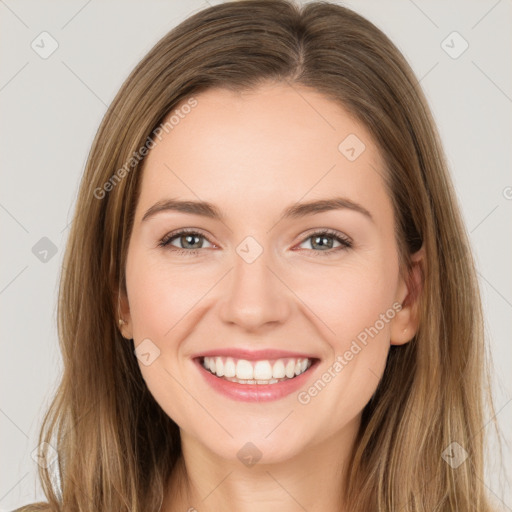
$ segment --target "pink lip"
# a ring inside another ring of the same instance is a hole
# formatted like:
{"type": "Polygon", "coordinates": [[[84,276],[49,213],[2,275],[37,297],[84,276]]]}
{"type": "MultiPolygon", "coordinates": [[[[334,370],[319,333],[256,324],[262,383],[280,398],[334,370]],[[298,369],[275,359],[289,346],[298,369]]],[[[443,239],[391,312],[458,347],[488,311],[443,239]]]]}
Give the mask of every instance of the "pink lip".
{"type": "MultiPolygon", "coordinates": [[[[278,383],[270,384],[241,384],[223,379],[214,375],[203,367],[202,362],[202,357],[196,357],[193,360],[204,379],[214,390],[234,400],[249,402],[263,402],[277,400],[297,391],[306,384],[307,380],[313,375],[315,369],[320,360],[315,358],[308,370],[296,377],[278,383]]],[[[228,355],[232,355],[234,351],[230,351],[228,355]]],[[[269,351],[273,355],[276,351],[269,351]]],[[[214,355],[221,355],[218,351],[214,355]]],[[[239,351],[234,352],[239,354],[239,351]]]]}
{"type": "Polygon", "coordinates": [[[257,360],[269,360],[285,358],[319,359],[315,355],[271,349],[257,350],[253,350],[229,348],[220,349],[214,349],[204,352],[202,352],[192,356],[194,358],[221,356],[230,357],[252,361],[257,360]]]}

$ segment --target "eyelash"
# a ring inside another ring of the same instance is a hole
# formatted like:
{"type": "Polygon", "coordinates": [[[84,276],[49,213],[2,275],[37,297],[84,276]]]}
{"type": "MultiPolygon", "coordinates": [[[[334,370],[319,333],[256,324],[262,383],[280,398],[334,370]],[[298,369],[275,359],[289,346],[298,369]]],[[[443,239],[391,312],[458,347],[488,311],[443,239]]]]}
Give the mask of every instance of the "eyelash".
{"type": "MultiPolygon", "coordinates": [[[[317,251],[313,249],[300,249],[316,253],[315,255],[330,256],[341,250],[349,249],[353,247],[351,240],[334,230],[326,229],[312,233],[301,241],[299,245],[307,240],[316,236],[326,236],[331,237],[340,242],[341,246],[324,251],[317,251]]],[[[166,248],[181,255],[193,256],[203,249],[181,249],[171,245],[169,245],[171,241],[180,236],[188,234],[193,234],[205,239],[210,243],[213,244],[207,237],[196,230],[189,229],[185,229],[167,234],[158,244],[159,247],[166,248]]]]}

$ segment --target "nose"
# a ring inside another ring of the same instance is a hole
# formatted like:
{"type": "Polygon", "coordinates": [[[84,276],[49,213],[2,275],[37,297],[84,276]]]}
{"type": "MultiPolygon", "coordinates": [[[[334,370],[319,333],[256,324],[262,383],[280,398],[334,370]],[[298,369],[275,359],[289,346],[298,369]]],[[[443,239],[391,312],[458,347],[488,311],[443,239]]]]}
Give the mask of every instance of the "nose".
{"type": "Polygon", "coordinates": [[[245,331],[257,331],[272,325],[275,329],[277,325],[284,323],[290,314],[292,306],[291,302],[293,295],[286,286],[285,281],[274,269],[267,252],[263,252],[253,263],[247,262],[244,258],[235,253],[234,267],[226,278],[226,286],[220,309],[220,317],[223,322],[237,325],[245,331]]]}

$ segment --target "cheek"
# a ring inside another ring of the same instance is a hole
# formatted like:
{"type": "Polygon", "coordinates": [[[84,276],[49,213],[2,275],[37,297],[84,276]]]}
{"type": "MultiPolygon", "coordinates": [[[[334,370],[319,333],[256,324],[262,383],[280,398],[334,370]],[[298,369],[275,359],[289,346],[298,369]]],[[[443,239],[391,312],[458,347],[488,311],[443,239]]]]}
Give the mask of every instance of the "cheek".
{"type": "Polygon", "coordinates": [[[202,272],[195,272],[166,264],[165,259],[157,256],[153,257],[134,251],[127,263],[127,284],[130,307],[130,312],[134,329],[134,338],[136,342],[147,337],[162,341],[171,334],[172,329],[189,313],[212,285],[211,280],[202,272]]]}
{"type": "Polygon", "coordinates": [[[316,275],[315,283],[301,289],[301,293],[308,305],[328,328],[323,330],[331,353],[318,379],[310,388],[302,390],[302,394],[298,396],[299,403],[306,405],[305,410],[317,414],[326,409],[332,409],[333,429],[358,415],[374,393],[384,370],[390,346],[390,331],[391,323],[397,312],[393,307],[398,277],[398,264],[392,252],[387,258],[377,257],[353,265],[341,266],[316,275]],[[333,402],[339,406],[333,409],[333,402]]]}
{"type": "Polygon", "coordinates": [[[187,327],[187,315],[197,302],[202,290],[197,289],[198,283],[194,281],[192,273],[180,272],[165,263],[161,257],[157,259],[143,250],[134,250],[129,254],[126,269],[126,277],[135,349],[140,346],[149,352],[151,360],[149,364],[145,364],[141,358],[137,360],[143,378],[153,397],[163,410],[180,425],[188,415],[182,413],[191,407],[189,396],[178,383],[183,380],[177,365],[179,344],[176,340],[186,335],[181,330],[187,327]],[[148,345],[147,339],[152,340],[148,345]]]}
{"type": "Polygon", "coordinates": [[[360,338],[364,340],[364,333],[369,330],[381,339],[389,337],[389,320],[394,316],[391,310],[383,322],[380,317],[392,308],[398,279],[398,267],[389,263],[386,267],[377,261],[363,263],[357,262],[355,264],[335,266],[316,269],[313,279],[310,273],[297,273],[293,279],[292,286],[305,305],[304,311],[308,310],[317,318],[316,323],[320,328],[336,353],[346,351],[350,342],[361,334],[360,338]],[[376,325],[378,331],[377,335],[372,327],[376,325]]]}

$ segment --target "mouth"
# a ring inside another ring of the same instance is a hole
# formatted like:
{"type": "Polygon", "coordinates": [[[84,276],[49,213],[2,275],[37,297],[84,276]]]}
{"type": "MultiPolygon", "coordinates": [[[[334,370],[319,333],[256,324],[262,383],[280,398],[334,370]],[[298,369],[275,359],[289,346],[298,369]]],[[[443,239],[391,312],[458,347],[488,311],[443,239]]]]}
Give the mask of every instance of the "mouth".
{"type": "Polygon", "coordinates": [[[297,390],[306,383],[321,360],[314,357],[283,357],[271,359],[244,359],[227,356],[215,355],[204,356],[194,357],[193,360],[206,382],[215,390],[232,399],[246,401],[266,401],[279,399],[297,390]]]}
{"type": "Polygon", "coordinates": [[[248,385],[269,385],[293,379],[306,372],[314,363],[318,359],[312,358],[297,358],[293,357],[287,358],[252,360],[240,359],[229,357],[214,356],[212,357],[200,357],[199,361],[203,368],[215,376],[231,382],[248,385]]]}

